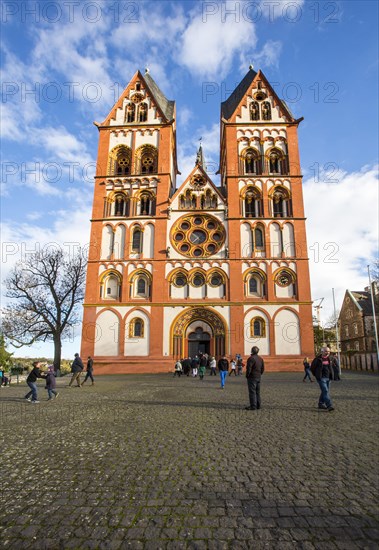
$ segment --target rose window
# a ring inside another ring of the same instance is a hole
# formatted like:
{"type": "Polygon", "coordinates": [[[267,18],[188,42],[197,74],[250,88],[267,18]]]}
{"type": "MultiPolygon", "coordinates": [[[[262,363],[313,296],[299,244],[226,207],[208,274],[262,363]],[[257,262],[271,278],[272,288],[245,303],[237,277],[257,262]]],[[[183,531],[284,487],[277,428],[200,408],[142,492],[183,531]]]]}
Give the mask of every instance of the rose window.
{"type": "Polygon", "coordinates": [[[171,234],[171,242],[177,252],[186,256],[198,258],[205,257],[215,254],[221,249],[225,241],[225,230],[222,223],[215,217],[208,215],[188,215],[180,218],[173,227],[171,234]]]}

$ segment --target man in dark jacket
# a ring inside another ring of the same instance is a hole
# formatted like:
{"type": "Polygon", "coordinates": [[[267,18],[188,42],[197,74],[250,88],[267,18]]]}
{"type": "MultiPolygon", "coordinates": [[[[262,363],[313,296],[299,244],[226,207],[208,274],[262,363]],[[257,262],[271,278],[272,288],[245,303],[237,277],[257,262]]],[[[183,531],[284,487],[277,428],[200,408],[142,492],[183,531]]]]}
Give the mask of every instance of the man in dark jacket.
{"type": "Polygon", "coordinates": [[[218,362],[218,367],[220,375],[221,383],[221,389],[224,389],[226,376],[227,376],[229,368],[229,363],[227,358],[225,354],[224,354],[220,360],[218,362]]]}
{"type": "Polygon", "coordinates": [[[83,362],[82,361],[78,353],[75,353],[75,357],[73,362],[71,366],[72,377],[69,386],[72,386],[73,382],[76,381],[78,387],[81,387],[80,379],[80,375],[84,368],[83,362]]]}
{"type": "Polygon", "coordinates": [[[31,391],[30,391],[25,395],[25,399],[34,403],[39,403],[37,396],[37,386],[36,384],[37,378],[46,378],[46,376],[41,374],[40,369],[42,364],[39,362],[33,362],[33,368],[27,377],[26,381],[31,391]]]}
{"type": "Polygon", "coordinates": [[[264,362],[263,358],[258,355],[259,351],[258,347],[254,346],[251,350],[251,354],[247,362],[246,369],[246,375],[248,387],[249,394],[250,406],[244,408],[247,410],[256,410],[261,408],[260,385],[261,380],[261,376],[264,371],[264,362]]]}
{"type": "Polygon", "coordinates": [[[81,385],[83,386],[86,381],[90,378],[92,382],[92,385],[94,385],[93,368],[93,360],[91,356],[88,356],[86,371],[86,375],[81,385]]]}
{"type": "Polygon", "coordinates": [[[323,347],[320,354],[313,360],[311,367],[312,374],[315,376],[320,388],[321,392],[319,399],[318,406],[319,409],[326,409],[330,412],[334,410],[330,397],[330,382],[333,378],[333,372],[332,361],[330,357],[330,349],[326,347],[323,347]]]}

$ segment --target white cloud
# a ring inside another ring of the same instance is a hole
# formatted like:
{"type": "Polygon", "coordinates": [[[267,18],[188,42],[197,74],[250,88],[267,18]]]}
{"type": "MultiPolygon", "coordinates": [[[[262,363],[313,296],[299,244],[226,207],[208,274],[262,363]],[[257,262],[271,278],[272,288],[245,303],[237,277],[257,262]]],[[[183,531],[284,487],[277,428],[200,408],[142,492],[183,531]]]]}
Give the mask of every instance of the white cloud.
{"type": "Polygon", "coordinates": [[[312,295],[314,299],[325,297],[323,312],[325,320],[331,315],[333,307],[331,289],[334,288],[336,293],[336,307],[340,306],[346,289],[361,290],[368,285],[366,265],[371,263],[377,254],[378,240],[378,174],[377,167],[363,167],[360,172],[342,173],[338,183],[331,184],[308,179],[304,185],[304,194],[305,210],[307,217],[307,236],[310,264],[312,295]]]}
{"type": "Polygon", "coordinates": [[[235,56],[239,55],[244,48],[250,51],[255,47],[257,40],[255,29],[255,25],[246,19],[233,16],[222,17],[220,13],[205,17],[197,10],[182,36],[182,42],[179,47],[177,56],[178,62],[186,66],[192,73],[205,78],[222,79],[227,75],[235,56]]]}

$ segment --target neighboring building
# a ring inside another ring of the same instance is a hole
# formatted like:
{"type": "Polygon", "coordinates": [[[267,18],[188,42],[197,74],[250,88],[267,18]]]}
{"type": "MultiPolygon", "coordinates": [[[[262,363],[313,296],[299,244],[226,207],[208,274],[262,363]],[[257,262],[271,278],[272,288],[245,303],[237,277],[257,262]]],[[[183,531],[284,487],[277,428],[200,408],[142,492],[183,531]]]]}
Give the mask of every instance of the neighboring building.
{"type": "MultiPolygon", "coordinates": [[[[368,286],[364,291],[352,291],[346,290],[339,317],[338,324],[340,338],[341,354],[348,351],[361,352],[367,353],[376,351],[373,310],[371,296],[368,286]]],[[[375,282],[373,286],[374,291],[376,311],[379,312],[379,303],[378,288],[375,282]]],[[[376,317],[377,324],[379,327],[379,319],[377,314],[376,317]]]]}
{"type": "Polygon", "coordinates": [[[91,240],[83,321],[82,356],[94,356],[98,372],[167,372],[175,359],[203,351],[215,356],[240,354],[248,356],[253,345],[258,345],[270,370],[302,369],[302,358],[313,354],[313,326],[297,127],[302,119],[295,119],[284,102],[279,99],[261,71],[257,73],[250,69],[233,93],[221,106],[220,187],[216,187],[207,175],[201,145],[191,172],[180,187],[176,190],[177,160],[175,102],[167,99],[149,74],[136,73],[103,123],[97,125],[99,132],[99,147],[91,230],[91,240]]]}

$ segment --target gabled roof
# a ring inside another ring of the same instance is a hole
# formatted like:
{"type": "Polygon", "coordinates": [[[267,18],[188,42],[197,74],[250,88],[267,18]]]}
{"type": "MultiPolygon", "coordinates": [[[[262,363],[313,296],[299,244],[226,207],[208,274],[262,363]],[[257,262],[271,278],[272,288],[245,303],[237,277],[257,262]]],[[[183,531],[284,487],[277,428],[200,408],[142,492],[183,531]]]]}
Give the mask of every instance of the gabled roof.
{"type": "Polygon", "coordinates": [[[232,93],[227,100],[221,103],[221,116],[227,120],[232,116],[238,106],[240,102],[247,92],[252,84],[257,74],[251,67],[248,72],[232,93]]]}
{"type": "Polygon", "coordinates": [[[285,112],[287,117],[292,121],[300,122],[303,119],[296,120],[285,101],[279,98],[275,91],[261,70],[259,70],[257,74],[251,67],[248,72],[232,93],[227,100],[221,103],[221,117],[226,120],[230,119],[251,87],[256,77],[259,76],[271,93],[274,99],[279,105],[280,110],[285,112]]]}
{"type": "Polygon", "coordinates": [[[221,198],[223,202],[225,202],[225,198],[222,193],[220,189],[217,187],[215,185],[209,177],[201,165],[198,164],[194,166],[194,167],[183,183],[181,185],[175,192],[171,198],[171,202],[175,199],[178,194],[183,191],[183,190],[188,184],[191,178],[196,172],[200,172],[206,179],[209,184],[220,197],[221,198]]]}
{"type": "Polygon", "coordinates": [[[362,311],[365,316],[371,316],[373,315],[372,308],[371,297],[369,292],[365,291],[350,291],[350,293],[353,297],[359,307],[362,311]]]}
{"type": "Polygon", "coordinates": [[[175,102],[174,100],[168,100],[165,96],[149,73],[148,72],[142,77],[158,104],[158,105],[168,121],[172,120],[174,116],[175,102]]]}
{"type": "Polygon", "coordinates": [[[116,103],[113,106],[105,120],[101,124],[95,123],[97,127],[109,125],[110,121],[115,118],[116,110],[122,108],[124,99],[127,97],[132,84],[139,80],[144,84],[147,90],[157,105],[159,111],[167,123],[173,120],[175,111],[175,100],[168,100],[148,72],[146,72],[143,76],[140,71],[137,71],[123,91],[116,103]]]}

